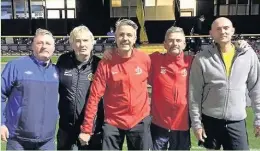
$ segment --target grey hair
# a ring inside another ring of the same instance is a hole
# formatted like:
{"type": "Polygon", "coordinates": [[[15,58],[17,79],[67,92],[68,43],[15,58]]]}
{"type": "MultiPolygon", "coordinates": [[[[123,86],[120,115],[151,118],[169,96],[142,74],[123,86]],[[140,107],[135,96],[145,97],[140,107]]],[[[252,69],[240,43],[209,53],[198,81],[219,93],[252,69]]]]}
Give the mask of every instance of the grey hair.
{"type": "Polygon", "coordinates": [[[35,33],[33,40],[34,42],[35,37],[39,36],[39,35],[43,36],[44,35],[48,35],[52,37],[52,38],[54,42],[54,38],[53,35],[49,30],[38,28],[35,33]]]}
{"type": "Polygon", "coordinates": [[[117,31],[119,27],[125,25],[131,26],[136,32],[138,28],[138,27],[136,23],[134,21],[127,19],[124,19],[117,21],[115,25],[117,31]]]}
{"type": "Polygon", "coordinates": [[[174,26],[170,27],[166,32],[165,36],[165,40],[166,40],[169,34],[174,33],[182,33],[184,36],[185,38],[185,34],[182,28],[174,26]]]}
{"type": "Polygon", "coordinates": [[[38,28],[35,33],[35,34],[34,38],[35,37],[39,35],[49,35],[53,37],[53,35],[49,30],[38,28]]]}
{"type": "Polygon", "coordinates": [[[86,32],[89,33],[90,37],[92,42],[94,43],[94,38],[93,34],[89,29],[89,28],[83,25],[82,25],[75,27],[70,33],[69,41],[71,45],[73,43],[76,37],[82,34],[84,33],[82,32],[86,32]]]}

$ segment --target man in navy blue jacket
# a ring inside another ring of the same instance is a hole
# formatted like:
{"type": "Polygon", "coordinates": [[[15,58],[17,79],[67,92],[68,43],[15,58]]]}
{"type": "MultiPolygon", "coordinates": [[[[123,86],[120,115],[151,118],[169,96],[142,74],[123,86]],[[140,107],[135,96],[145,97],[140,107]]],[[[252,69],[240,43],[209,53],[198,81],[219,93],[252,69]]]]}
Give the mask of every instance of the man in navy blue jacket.
{"type": "Polygon", "coordinates": [[[7,141],[7,150],[55,150],[55,145],[54,141],[56,125],[58,117],[58,83],[59,79],[56,67],[52,63],[50,59],[55,49],[53,36],[49,31],[42,29],[38,29],[32,42],[33,55],[22,57],[9,62],[6,66],[2,73],[1,86],[1,141],[7,141]]]}

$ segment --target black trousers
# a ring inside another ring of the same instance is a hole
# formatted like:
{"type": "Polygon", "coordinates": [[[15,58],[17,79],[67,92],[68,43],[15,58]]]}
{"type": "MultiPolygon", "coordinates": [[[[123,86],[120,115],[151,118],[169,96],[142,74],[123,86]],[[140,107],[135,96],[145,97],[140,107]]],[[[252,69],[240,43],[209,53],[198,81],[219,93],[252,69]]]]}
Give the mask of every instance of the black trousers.
{"type": "Polygon", "coordinates": [[[224,150],[249,150],[248,138],[247,133],[246,124],[245,120],[237,121],[228,121],[220,119],[218,119],[204,115],[202,115],[202,121],[207,137],[204,142],[199,145],[203,146],[208,149],[212,149],[219,150],[222,146],[224,150]]]}
{"type": "Polygon", "coordinates": [[[154,124],[151,124],[151,131],[153,143],[153,150],[190,150],[191,145],[190,138],[190,132],[189,130],[185,131],[170,131],[154,124]]]}
{"type": "Polygon", "coordinates": [[[75,132],[63,131],[65,130],[60,129],[58,130],[57,139],[57,150],[101,150],[102,148],[102,133],[92,135],[90,140],[89,145],[82,146],[79,141],[78,138],[79,133],[75,132]]]}
{"type": "Polygon", "coordinates": [[[123,145],[125,137],[126,137],[128,150],[148,150],[152,148],[152,143],[150,130],[151,118],[152,117],[148,116],[131,129],[127,130],[120,129],[109,124],[105,123],[103,127],[103,140],[102,149],[105,150],[122,150],[123,145]]]}

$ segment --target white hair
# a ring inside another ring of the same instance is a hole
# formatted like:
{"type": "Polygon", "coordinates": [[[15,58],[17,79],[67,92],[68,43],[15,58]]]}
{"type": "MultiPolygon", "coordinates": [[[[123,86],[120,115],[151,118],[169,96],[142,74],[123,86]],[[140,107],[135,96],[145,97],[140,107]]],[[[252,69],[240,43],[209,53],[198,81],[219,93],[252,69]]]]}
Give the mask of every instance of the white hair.
{"type": "Polygon", "coordinates": [[[94,44],[94,37],[92,33],[89,29],[89,28],[83,25],[82,25],[75,27],[70,33],[69,41],[71,45],[75,40],[75,38],[83,33],[87,33],[89,34],[92,41],[94,44]]]}

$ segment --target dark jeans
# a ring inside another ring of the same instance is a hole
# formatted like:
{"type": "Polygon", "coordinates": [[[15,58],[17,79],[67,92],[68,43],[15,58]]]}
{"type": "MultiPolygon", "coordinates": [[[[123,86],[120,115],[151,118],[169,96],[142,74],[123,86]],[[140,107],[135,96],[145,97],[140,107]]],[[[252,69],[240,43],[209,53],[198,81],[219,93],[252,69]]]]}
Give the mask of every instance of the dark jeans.
{"type": "Polygon", "coordinates": [[[35,142],[25,141],[18,139],[14,138],[10,138],[7,143],[6,150],[54,150],[56,149],[55,146],[54,138],[48,141],[44,142],[35,142]]]}
{"type": "Polygon", "coordinates": [[[202,121],[207,137],[205,140],[206,141],[200,145],[202,145],[206,148],[208,149],[212,149],[219,150],[222,146],[224,150],[249,150],[248,138],[247,135],[246,124],[245,120],[237,121],[227,121],[222,119],[218,119],[204,115],[202,115],[202,121]]]}
{"type": "Polygon", "coordinates": [[[101,150],[102,148],[102,133],[92,135],[90,140],[89,145],[82,146],[80,143],[78,139],[78,136],[79,134],[75,132],[75,133],[62,130],[63,129],[59,129],[58,131],[57,138],[57,150],[101,150]]]}
{"type": "Polygon", "coordinates": [[[148,116],[135,126],[129,130],[123,130],[106,123],[104,124],[103,129],[104,134],[103,137],[103,144],[102,149],[105,150],[122,150],[123,145],[125,136],[127,141],[128,150],[147,150],[151,149],[152,143],[150,129],[151,118],[152,117],[148,116]]]}
{"type": "Polygon", "coordinates": [[[170,131],[154,124],[151,124],[151,131],[153,143],[153,150],[190,150],[191,145],[190,138],[190,132],[189,130],[185,131],[170,131]]]}

